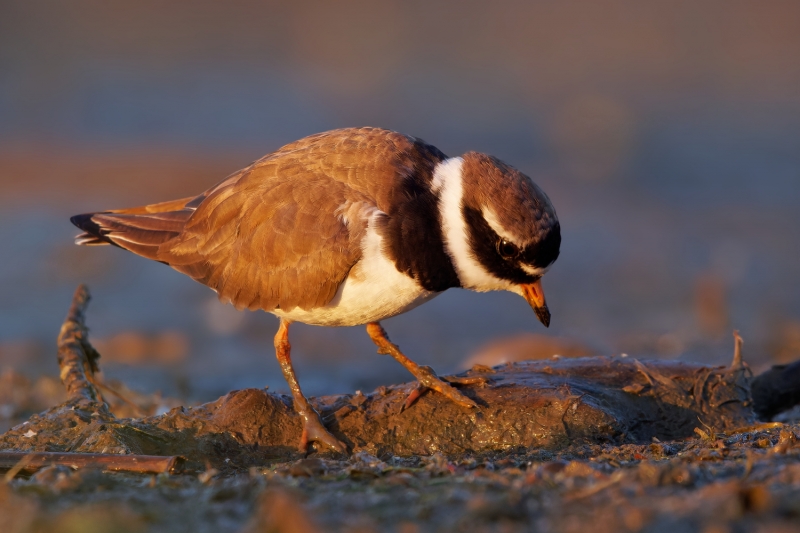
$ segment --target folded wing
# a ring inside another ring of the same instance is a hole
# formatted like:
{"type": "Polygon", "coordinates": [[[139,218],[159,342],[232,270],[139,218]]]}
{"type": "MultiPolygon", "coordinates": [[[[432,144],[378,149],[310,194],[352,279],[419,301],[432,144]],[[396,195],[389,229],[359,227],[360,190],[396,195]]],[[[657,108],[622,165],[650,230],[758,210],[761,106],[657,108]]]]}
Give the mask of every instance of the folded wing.
{"type": "Polygon", "coordinates": [[[308,308],[323,305],[332,299],[339,285],[360,257],[360,249],[345,222],[332,213],[345,201],[343,187],[324,187],[326,194],[319,193],[322,183],[311,181],[301,189],[307,195],[302,203],[287,201],[286,196],[292,189],[285,178],[266,185],[250,180],[213,193],[196,207],[190,205],[194,199],[187,199],[165,211],[157,210],[156,206],[75,216],[72,221],[87,232],[75,239],[80,244],[113,244],[148,258],[165,263],[215,290],[222,301],[231,301],[237,308],[266,309],[303,307],[308,308]]]}
{"type": "Polygon", "coordinates": [[[356,212],[351,206],[373,206],[380,210],[395,192],[394,182],[405,178],[392,163],[415,146],[410,138],[377,130],[364,129],[333,132],[316,135],[288,145],[234,174],[200,196],[134,208],[78,215],[71,221],[86,232],[77,237],[76,243],[90,245],[113,244],[148,258],[165,263],[215,290],[222,301],[229,301],[239,308],[271,310],[299,308],[310,309],[330,302],[341,283],[361,257],[361,239],[366,229],[366,219],[347,215],[356,212]]]}

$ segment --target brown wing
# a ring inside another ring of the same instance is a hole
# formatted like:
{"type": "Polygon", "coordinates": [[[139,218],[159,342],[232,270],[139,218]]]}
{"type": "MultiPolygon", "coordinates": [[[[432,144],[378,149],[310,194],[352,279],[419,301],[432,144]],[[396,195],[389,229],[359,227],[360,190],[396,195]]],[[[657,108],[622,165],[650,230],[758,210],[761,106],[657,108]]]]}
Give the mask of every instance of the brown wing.
{"type": "Polygon", "coordinates": [[[363,128],[337,130],[308,137],[285,146],[226,179],[200,196],[148,206],[73,217],[73,222],[88,233],[78,237],[78,243],[93,244],[112,243],[144,256],[163,262],[216,290],[223,301],[230,301],[238,307],[267,310],[300,308],[307,309],[327,304],[334,296],[338,287],[361,257],[360,241],[366,228],[366,219],[357,215],[373,208],[388,212],[396,194],[405,194],[398,183],[416,171],[416,161],[442,155],[416,139],[385,130],[363,128]]]}
{"type": "Polygon", "coordinates": [[[346,186],[322,177],[307,174],[277,175],[275,166],[265,165],[254,168],[232,186],[220,189],[199,205],[179,235],[161,245],[156,258],[217,291],[222,301],[230,301],[238,307],[270,310],[280,307],[286,309],[297,307],[310,308],[323,305],[331,299],[351,268],[360,258],[359,235],[364,224],[351,224],[350,229],[336,214],[338,208],[347,203],[348,192],[346,186]]]}
{"type": "Polygon", "coordinates": [[[213,189],[197,208],[180,235],[161,246],[157,258],[217,290],[221,299],[231,301],[238,307],[270,309],[312,308],[326,304],[333,298],[338,287],[361,256],[360,242],[367,222],[359,217],[349,217],[346,224],[344,215],[354,205],[381,207],[391,201],[395,180],[404,178],[397,165],[398,156],[412,147],[412,141],[403,136],[380,130],[363,129],[337,131],[316,135],[288,145],[258,161],[235,178],[213,189]]]}

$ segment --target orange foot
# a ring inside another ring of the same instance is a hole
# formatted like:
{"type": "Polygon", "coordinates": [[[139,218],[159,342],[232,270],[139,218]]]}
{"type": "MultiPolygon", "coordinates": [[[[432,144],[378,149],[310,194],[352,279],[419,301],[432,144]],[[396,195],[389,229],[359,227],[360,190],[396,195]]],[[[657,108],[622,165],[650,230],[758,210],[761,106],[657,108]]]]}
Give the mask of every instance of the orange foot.
{"type": "Polygon", "coordinates": [[[478,406],[474,401],[447,383],[449,381],[455,384],[462,384],[486,382],[485,378],[455,378],[451,379],[438,377],[430,366],[420,366],[412,371],[417,379],[419,384],[408,396],[404,405],[404,409],[408,408],[420,397],[429,390],[433,390],[445,396],[449,399],[462,407],[474,408],[478,406]]]}
{"type": "Polygon", "coordinates": [[[316,442],[327,448],[331,451],[344,454],[347,453],[347,446],[336,438],[324,427],[316,413],[313,411],[310,413],[299,413],[303,419],[303,429],[298,448],[301,453],[307,453],[309,442],[316,442]]]}

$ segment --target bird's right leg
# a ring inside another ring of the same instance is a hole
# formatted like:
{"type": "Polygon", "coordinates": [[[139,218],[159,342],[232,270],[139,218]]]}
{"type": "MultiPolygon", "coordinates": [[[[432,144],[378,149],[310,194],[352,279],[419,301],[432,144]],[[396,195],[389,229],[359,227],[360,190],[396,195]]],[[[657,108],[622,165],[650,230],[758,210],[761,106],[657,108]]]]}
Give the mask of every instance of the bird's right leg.
{"type": "Polygon", "coordinates": [[[440,393],[459,405],[472,408],[477,407],[476,403],[440,378],[435,373],[432,368],[425,366],[420,366],[402,353],[397,345],[393,344],[389,339],[385,331],[378,322],[371,322],[366,325],[367,332],[378,348],[378,353],[390,355],[399,362],[416,377],[419,383],[419,388],[412,392],[406,400],[405,407],[409,407],[426,390],[430,389],[440,393]]]}
{"type": "Polygon", "coordinates": [[[303,430],[298,449],[305,454],[309,441],[315,441],[324,445],[336,452],[346,453],[347,446],[334,437],[323,425],[318,414],[309,403],[302,392],[293,369],[290,356],[291,348],[288,338],[289,321],[281,319],[278,331],[274,338],[274,342],[277,358],[293,396],[295,409],[303,420],[303,430]]]}

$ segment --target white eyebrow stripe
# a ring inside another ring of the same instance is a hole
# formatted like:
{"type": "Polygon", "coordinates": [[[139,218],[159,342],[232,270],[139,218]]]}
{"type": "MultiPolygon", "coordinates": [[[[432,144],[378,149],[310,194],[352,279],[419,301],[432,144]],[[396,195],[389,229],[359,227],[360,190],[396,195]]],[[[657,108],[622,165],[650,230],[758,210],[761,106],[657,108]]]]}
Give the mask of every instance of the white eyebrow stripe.
{"type": "Polygon", "coordinates": [[[489,207],[484,207],[482,211],[482,215],[493,231],[502,238],[516,245],[521,249],[525,247],[526,243],[519,236],[512,233],[502,226],[495,212],[489,207]]]}

